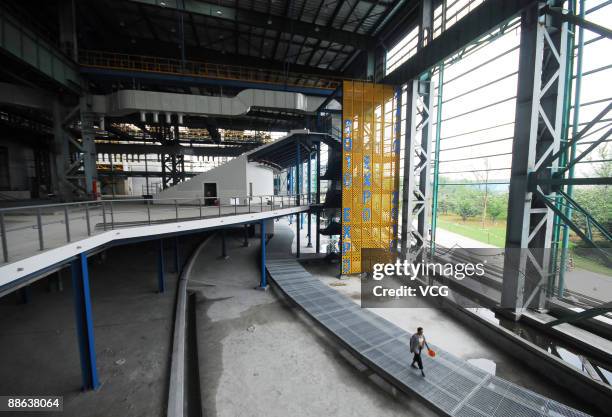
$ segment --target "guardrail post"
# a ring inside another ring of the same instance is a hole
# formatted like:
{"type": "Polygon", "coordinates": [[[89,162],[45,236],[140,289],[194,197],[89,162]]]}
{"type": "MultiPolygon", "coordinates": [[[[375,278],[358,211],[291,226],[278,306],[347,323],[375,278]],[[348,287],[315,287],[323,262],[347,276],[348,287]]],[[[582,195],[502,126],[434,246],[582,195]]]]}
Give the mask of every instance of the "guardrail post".
{"type": "Polygon", "coordinates": [[[177,222],[179,220],[178,203],[176,199],[174,200],[175,206],[175,216],[177,222]]]}
{"type": "Polygon", "coordinates": [[[91,228],[90,221],[89,204],[87,203],[85,203],[85,212],[86,216],[87,232],[88,236],[91,236],[91,228]]]}
{"type": "Polygon", "coordinates": [[[260,196],[260,212],[263,212],[263,196],[260,196]]]}
{"type": "Polygon", "coordinates": [[[150,205],[150,200],[148,200],[146,201],[147,209],[147,215],[148,223],[150,226],[151,222],[151,218],[150,205]]]}
{"type": "Polygon", "coordinates": [[[43,236],[42,223],[41,210],[39,207],[37,210],[37,223],[38,231],[39,243],[39,247],[41,251],[44,250],[44,243],[43,236]]]}
{"type": "Polygon", "coordinates": [[[72,278],[74,296],[77,333],[79,345],[83,385],[83,390],[97,389],[100,385],[97,372],[92,313],[87,258],[85,254],[80,253],[77,260],[71,262],[72,278]]]}
{"type": "Polygon", "coordinates": [[[114,216],[113,203],[114,202],[110,201],[110,205],[111,223],[111,229],[114,229],[114,216]]]}
{"type": "Polygon", "coordinates": [[[5,223],[4,218],[4,213],[0,213],[0,230],[2,242],[2,246],[3,256],[4,262],[8,262],[8,255],[7,240],[5,223]]]}
{"type": "Polygon", "coordinates": [[[163,239],[159,239],[158,252],[158,293],[165,293],[165,275],[164,254],[164,250],[163,239]]]}
{"type": "Polygon", "coordinates": [[[202,198],[197,199],[199,200],[199,216],[201,220],[202,217],[202,209],[203,203],[202,198]]]}
{"type": "Polygon", "coordinates": [[[222,213],[221,207],[222,207],[221,199],[219,198],[218,200],[219,212],[218,216],[221,217],[222,213]]]}
{"type": "Polygon", "coordinates": [[[69,224],[69,220],[68,209],[66,205],[64,205],[64,213],[65,225],[67,242],[69,242],[71,241],[69,224]]]}
{"type": "Polygon", "coordinates": [[[234,204],[235,210],[235,214],[237,214],[237,207],[239,198],[234,198],[234,204]]]}

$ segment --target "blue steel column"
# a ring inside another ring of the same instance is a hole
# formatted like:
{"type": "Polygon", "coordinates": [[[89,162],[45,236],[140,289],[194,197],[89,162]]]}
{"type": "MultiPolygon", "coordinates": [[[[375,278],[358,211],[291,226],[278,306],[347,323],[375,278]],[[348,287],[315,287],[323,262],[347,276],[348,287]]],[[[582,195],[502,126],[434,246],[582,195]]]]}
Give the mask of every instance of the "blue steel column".
{"type": "Polygon", "coordinates": [[[266,233],[265,220],[261,220],[260,224],[261,226],[261,269],[260,288],[267,288],[266,263],[266,233]]]}
{"type": "Polygon", "coordinates": [[[165,275],[164,254],[164,250],[163,239],[159,239],[158,265],[158,293],[165,293],[165,275]]]}
{"type": "MultiPolygon", "coordinates": [[[[301,167],[301,155],[300,142],[299,138],[296,142],[296,196],[297,206],[301,205],[300,197],[301,189],[301,177],[300,173],[301,167]]],[[[300,232],[301,224],[300,220],[301,216],[301,213],[296,213],[296,257],[299,258],[300,256],[300,232]]]]}
{"type": "Polygon", "coordinates": [[[301,189],[301,157],[300,142],[299,138],[296,142],[296,173],[295,177],[296,187],[296,197],[297,205],[301,205],[300,197],[301,189]]]}
{"type": "Polygon", "coordinates": [[[318,206],[316,212],[316,232],[315,239],[316,249],[316,253],[320,253],[320,217],[321,209],[320,202],[321,204],[320,197],[320,152],[321,142],[318,142],[316,150],[316,203],[318,206]]]}
{"type": "MultiPolygon", "coordinates": [[[[312,153],[309,152],[307,164],[307,193],[308,195],[307,200],[310,207],[311,201],[311,192],[312,172],[311,167],[312,153]]],[[[311,213],[310,208],[307,214],[307,239],[308,237],[307,247],[310,248],[312,247],[311,234],[311,213]]]]}
{"type": "Polygon", "coordinates": [[[81,253],[77,260],[71,262],[73,290],[74,294],[76,324],[77,334],[79,345],[83,385],[83,390],[97,389],[100,384],[98,379],[92,317],[90,293],[88,266],[86,254],[81,253]]]}

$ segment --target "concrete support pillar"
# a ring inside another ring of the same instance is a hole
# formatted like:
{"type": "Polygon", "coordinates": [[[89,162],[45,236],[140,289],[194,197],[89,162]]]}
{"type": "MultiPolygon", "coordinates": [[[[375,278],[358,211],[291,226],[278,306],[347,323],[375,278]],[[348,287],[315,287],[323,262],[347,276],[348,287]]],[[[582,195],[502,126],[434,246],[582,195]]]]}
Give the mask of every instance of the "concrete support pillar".
{"type": "Polygon", "coordinates": [[[267,288],[267,283],[266,260],[266,229],[265,220],[260,220],[261,236],[261,275],[259,288],[263,289],[267,288]]]}
{"type": "Polygon", "coordinates": [[[71,265],[76,319],[76,327],[80,353],[83,387],[84,390],[97,389],[100,385],[97,372],[93,325],[87,257],[84,253],[80,253],[77,260],[73,261],[71,265]]]}
{"type": "Polygon", "coordinates": [[[158,254],[158,293],[165,293],[165,273],[164,254],[164,250],[163,239],[159,239],[158,254]]]}

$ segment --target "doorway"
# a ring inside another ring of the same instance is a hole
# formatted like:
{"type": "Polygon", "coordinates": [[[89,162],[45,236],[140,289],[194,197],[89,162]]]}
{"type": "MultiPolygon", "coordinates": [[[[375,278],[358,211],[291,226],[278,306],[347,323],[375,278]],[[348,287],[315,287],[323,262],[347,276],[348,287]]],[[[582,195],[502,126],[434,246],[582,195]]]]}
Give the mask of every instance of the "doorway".
{"type": "Polygon", "coordinates": [[[218,198],[217,193],[217,183],[215,182],[207,182],[203,183],[203,188],[205,200],[205,204],[206,206],[210,206],[217,205],[218,198]]]}

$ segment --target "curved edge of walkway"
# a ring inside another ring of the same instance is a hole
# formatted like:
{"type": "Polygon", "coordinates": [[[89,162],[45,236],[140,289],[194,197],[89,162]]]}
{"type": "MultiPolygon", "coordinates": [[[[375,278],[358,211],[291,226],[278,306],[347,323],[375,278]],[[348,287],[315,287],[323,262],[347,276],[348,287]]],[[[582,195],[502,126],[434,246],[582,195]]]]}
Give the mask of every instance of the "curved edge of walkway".
{"type": "Polygon", "coordinates": [[[172,346],[169,385],[167,412],[167,417],[181,417],[184,415],[185,399],[185,378],[186,326],[187,304],[187,288],[193,266],[202,251],[215,236],[214,232],[212,235],[206,237],[191,254],[183,269],[179,278],[178,284],[172,346]]]}
{"type": "Polygon", "coordinates": [[[152,239],[186,233],[190,233],[239,224],[256,222],[260,220],[285,216],[291,214],[308,211],[308,205],[262,212],[239,214],[206,219],[142,226],[108,231],[58,247],[6,264],[0,266],[0,293],[12,291],[12,288],[25,282],[30,283],[38,279],[49,269],[66,262],[83,253],[89,254],[109,245],[120,244],[124,242],[152,239]]]}

